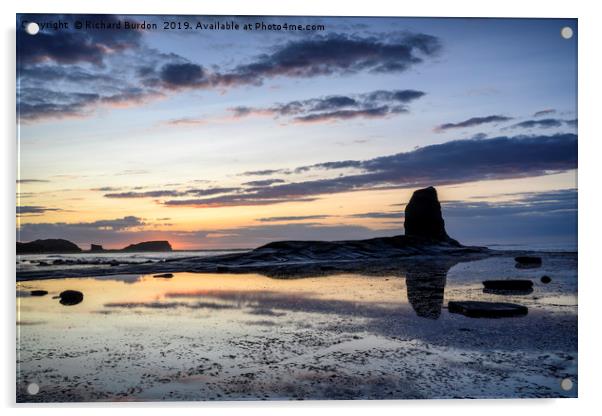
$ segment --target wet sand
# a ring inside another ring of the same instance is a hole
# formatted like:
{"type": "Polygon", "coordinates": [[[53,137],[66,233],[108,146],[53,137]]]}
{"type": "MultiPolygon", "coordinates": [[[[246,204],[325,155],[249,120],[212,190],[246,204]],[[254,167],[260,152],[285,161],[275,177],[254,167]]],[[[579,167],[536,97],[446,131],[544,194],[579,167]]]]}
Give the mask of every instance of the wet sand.
{"type": "Polygon", "coordinates": [[[511,257],[498,257],[458,264],[448,269],[423,267],[405,272],[374,276],[343,274],[295,279],[276,279],[257,274],[175,273],[173,278],[155,278],[151,275],[130,275],[26,281],[17,283],[18,304],[17,401],[92,401],[335,399],[377,399],[577,397],[577,257],[573,254],[544,254],[543,268],[518,270],[511,257]],[[447,312],[446,305],[449,300],[475,300],[515,302],[529,307],[526,317],[495,319],[475,319],[447,312]],[[482,280],[493,278],[533,278],[534,293],[518,296],[505,296],[483,293],[482,280]],[[85,295],[82,303],[63,307],[54,296],[66,289],[79,290],[85,295]],[[573,382],[573,389],[564,392],[559,383],[568,376],[573,382]],[[29,383],[37,383],[41,389],[35,396],[27,393],[29,383]],[[50,294],[40,297],[29,296],[29,290],[47,290],[50,294]],[[538,279],[546,273],[553,281],[545,286],[538,279]]]}

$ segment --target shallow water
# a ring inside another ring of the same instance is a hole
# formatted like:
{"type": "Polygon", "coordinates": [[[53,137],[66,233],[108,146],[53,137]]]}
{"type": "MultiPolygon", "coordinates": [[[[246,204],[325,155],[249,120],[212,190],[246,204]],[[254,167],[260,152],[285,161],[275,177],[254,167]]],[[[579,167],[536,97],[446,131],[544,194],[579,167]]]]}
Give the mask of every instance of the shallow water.
{"type": "Polygon", "coordinates": [[[458,397],[576,397],[577,389],[577,254],[543,254],[544,266],[538,269],[516,269],[512,258],[499,257],[454,265],[451,269],[423,263],[402,275],[376,276],[338,275],[293,279],[276,279],[254,274],[204,274],[176,273],[173,278],[156,278],[151,275],[130,275],[17,282],[18,326],[17,400],[22,401],[319,399],[453,398],[458,397]],[[529,307],[529,315],[520,318],[474,319],[447,312],[448,300],[478,300],[515,302],[529,307]],[[532,278],[535,290],[529,295],[505,296],[483,293],[481,281],[494,278],[532,278]],[[82,291],[83,303],[64,307],[55,296],[67,289],[82,291]],[[574,382],[573,390],[562,391],[560,381],[568,376],[574,382]],[[36,383],[41,387],[37,395],[27,395],[28,383],[36,383]],[[49,294],[40,298],[29,296],[29,290],[47,290],[49,294]],[[553,278],[547,286],[538,281],[545,273],[553,278]]]}

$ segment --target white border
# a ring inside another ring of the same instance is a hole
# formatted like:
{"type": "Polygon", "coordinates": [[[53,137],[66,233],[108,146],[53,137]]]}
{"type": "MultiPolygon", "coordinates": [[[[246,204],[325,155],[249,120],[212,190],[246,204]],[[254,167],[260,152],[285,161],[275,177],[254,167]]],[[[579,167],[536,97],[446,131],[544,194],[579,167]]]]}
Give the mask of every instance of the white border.
{"type": "Polygon", "coordinates": [[[601,61],[598,42],[602,40],[602,16],[596,12],[596,1],[562,1],[528,2],[524,0],[474,1],[469,0],[397,2],[380,0],[353,3],[349,0],[291,1],[244,0],[211,2],[188,0],[151,0],[137,1],[111,0],[74,2],[69,0],[21,0],[17,2],[3,1],[1,14],[3,34],[2,51],[2,90],[5,94],[0,113],[3,119],[2,164],[3,187],[1,256],[4,273],[0,278],[3,282],[2,303],[4,308],[2,354],[4,360],[0,382],[1,403],[11,413],[30,413],[42,411],[46,414],[81,413],[84,406],[86,414],[105,414],[109,407],[111,413],[121,414],[141,410],[150,415],[165,414],[166,408],[177,407],[174,412],[193,413],[262,414],[323,414],[339,411],[354,415],[377,409],[379,413],[395,414],[406,413],[458,415],[476,414],[499,415],[524,411],[549,415],[586,414],[595,409],[600,383],[600,304],[602,273],[596,261],[599,249],[601,207],[600,184],[601,146],[599,104],[601,61]],[[579,399],[536,400],[418,401],[291,402],[211,403],[102,404],[24,407],[14,405],[15,355],[15,318],[14,275],[16,142],[15,137],[15,36],[15,12],[64,13],[203,14],[397,16],[543,17],[579,17],[579,314],[579,399]]]}

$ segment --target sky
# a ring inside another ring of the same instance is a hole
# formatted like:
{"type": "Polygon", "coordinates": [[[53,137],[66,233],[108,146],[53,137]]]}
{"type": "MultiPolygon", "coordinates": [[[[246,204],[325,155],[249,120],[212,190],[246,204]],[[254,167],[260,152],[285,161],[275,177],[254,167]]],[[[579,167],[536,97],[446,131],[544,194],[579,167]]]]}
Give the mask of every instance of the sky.
{"type": "Polygon", "coordinates": [[[18,15],[17,20],[17,112],[19,151],[17,190],[17,241],[29,241],[41,238],[65,238],[87,249],[92,242],[111,249],[146,240],[169,240],[175,249],[251,248],[276,240],[338,240],[403,234],[403,210],[414,189],[436,186],[449,234],[467,244],[551,246],[577,248],[577,21],[573,19],[489,19],[62,15],[18,15]],[[25,22],[38,22],[42,30],[34,37],[23,30],[25,22]],[[156,24],[158,29],[125,29],[125,22],[156,24]],[[205,24],[238,24],[239,30],[209,30],[205,24]],[[122,25],[113,29],[76,29],[78,21],[96,26],[122,25]],[[164,23],[189,24],[190,29],[164,29],[164,23]],[[561,28],[569,26],[575,35],[569,39],[561,37],[561,28]],[[274,30],[267,25],[285,25],[290,29],[274,30]],[[68,28],[54,29],[57,22],[67,23],[68,28]],[[257,22],[266,24],[264,30],[255,30],[257,22]],[[290,30],[291,25],[303,26],[304,30],[290,30]]]}

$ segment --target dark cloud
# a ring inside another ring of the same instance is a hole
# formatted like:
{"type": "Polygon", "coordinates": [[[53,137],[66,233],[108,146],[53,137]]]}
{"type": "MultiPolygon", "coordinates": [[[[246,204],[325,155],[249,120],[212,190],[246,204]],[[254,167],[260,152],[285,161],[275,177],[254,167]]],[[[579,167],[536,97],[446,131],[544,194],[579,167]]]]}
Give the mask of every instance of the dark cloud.
{"type": "Polygon", "coordinates": [[[103,186],[105,187],[92,188],[91,191],[110,192],[117,191],[121,189],[122,188],[107,186],[103,186]]]}
{"type": "Polygon", "coordinates": [[[176,191],[172,190],[157,190],[155,191],[137,192],[129,191],[131,192],[109,193],[103,196],[107,198],[122,199],[145,198],[171,197],[184,196],[185,192],[176,191]]]}
{"type": "Polygon", "coordinates": [[[49,180],[37,179],[17,179],[16,182],[18,184],[37,183],[45,183],[50,182],[49,180]]]}
{"type": "MultiPolygon", "coordinates": [[[[438,38],[425,34],[408,33],[364,37],[341,34],[322,35],[312,34],[310,38],[298,39],[276,46],[269,52],[255,58],[249,63],[229,69],[214,67],[210,70],[173,53],[164,53],[149,48],[142,43],[142,32],[134,30],[54,30],[44,29],[36,36],[27,35],[20,28],[17,41],[19,87],[17,101],[19,119],[27,122],[74,117],[89,117],[99,107],[121,107],[143,104],[179,90],[205,88],[222,89],[238,85],[261,84],[265,79],[281,76],[309,78],[320,75],[347,74],[362,72],[401,72],[437,54],[441,47],[438,38]]],[[[380,117],[407,112],[404,104],[424,93],[407,90],[393,93],[385,91],[373,94],[365,103],[357,104],[354,97],[334,96],[313,103],[313,110],[299,115],[299,122],[322,121],[360,117],[380,117]]],[[[70,22],[72,28],[74,19],[93,22],[118,23],[122,17],[107,15],[83,16],[70,15],[57,17],[70,22]]],[[[281,115],[298,113],[295,101],[277,109],[281,115]]],[[[182,118],[170,124],[200,124],[202,120],[182,118]]],[[[238,117],[257,110],[240,107],[233,110],[238,117]]],[[[34,20],[40,16],[20,16],[20,20],[34,20]]]]}
{"type": "Polygon", "coordinates": [[[354,218],[378,219],[400,219],[404,217],[404,211],[395,211],[393,212],[371,212],[355,214],[348,216],[354,218]]]}
{"type": "Polygon", "coordinates": [[[303,100],[298,100],[285,103],[279,103],[267,108],[239,106],[230,109],[236,117],[245,117],[255,115],[281,117],[293,117],[293,121],[300,122],[320,122],[351,119],[356,118],[381,118],[396,114],[408,112],[408,108],[405,104],[424,96],[425,92],[414,90],[379,90],[368,93],[349,95],[335,95],[303,100]]]}
{"type": "Polygon", "coordinates": [[[16,209],[16,213],[18,216],[29,215],[38,215],[43,214],[47,212],[57,211],[61,211],[61,209],[57,208],[51,208],[40,206],[17,206],[16,209]]]}
{"type": "Polygon", "coordinates": [[[106,55],[119,51],[136,47],[140,44],[141,32],[136,30],[110,29],[94,30],[75,30],[74,21],[90,22],[94,24],[103,22],[110,25],[119,23],[123,19],[115,15],[44,15],[44,19],[40,21],[41,15],[17,15],[17,34],[18,66],[50,61],[60,64],[90,63],[96,65],[102,65],[106,55]],[[34,36],[27,34],[22,23],[32,21],[43,24],[45,19],[50,20],[67,22],[69,26],[67,29],[54,30],[53,28],[42,28],[38,34],[34,36]]]}
{"type": "Polygon", "coordinates": [[[443,131],[451,129],[472,127],[475,126],[490,123],[494,123],[505,122],[511,120],[513,118],[499,115],[489,115],[491,116],[478,117],[474,117],[460,122],[454,123],[447,123],[439,125],[434,129],[437,131],[443,131]]]}
{"type": "Polygon", "coordinates": [[[17,108],[17,113],[20,120],[26,122],[50,119],[59,119],[73,117],[84,117],[90,115],[95,108],[100,105],[111,107],[120,107],[143,103],[150,98],[162,96],[160,92],[125,86],[116,93],[103,95],[95,92],[65,92],[42,88],[22,88],[18,89],[17,108]]]}
{"type": "Polygon", "coordinates": [[[251,181],[243,183],[243,185],[256,187],[267,186],[279,183],[284,183],[285,181],[281,179],[265,179],[267,180],[263,180],[251,181]]]}
{"type": "Polygon", "coordinates": [[[545,110],[538,111],[533,114],[533,117],[539,117],[548,115],[556,113],[556,110],[554,109],[543,109],[545,110]]]}
{"type": "Polygon", "coordinates": [[[244,172],[239,175],[243,176],[267,176],[283,172],[283,170],[279,169],[264,169],[266,170],[248,171],[244,172]]]}
{"type": "Polygon", "coordinates": [[[208,85],[208,81],[204,69],[199,65],[191,63],[176,63],[163,66],[160,72],[160,78],[164,87],[171,89],[194,88],[202,87],[208,85]]]}
{"type": "Polygon", "coordinates": [[[321,75],[340,74],[349,74],[366,71],[380,73],[402,72],[419,63],[426,57],[434,56],[441,50],[439,38],[424,34],[407,33],[401,36],[387,38],[383,37],[368,37],[350,36],[343,34],[318,35],[311,38],[292,41],[275,48],[273,52],[262,55],[250,63],[237,66],[231,71],[218,76],[215,82],[227,86],[242,84],[261,84],[264,79],[278,76],[299,77],[307,78],[321,75]]]}
{"type": "Polygon", "coordinates": [[[555,119],[547,118],[549,119],[527,120],[510,126],[510,128],[545,128],[562,127],[564,120],[555,119]]]}
{"type": "Polygon", "coordinates": [[[220,194],[229,193],[233,193],[237,192],[241,189],[237,187],[214,187],[216,188],[198,189],[191,189],[186,191],[186,195],[206,196],[220,194]]]}
{"type": "Polygon", "coordinates": [[[112,193],[105,194],[104,197],[108,198],[119,199],[151,198],[172,197],[177,197],[189,195],[202,196],[206,196],[227,193],[237,192],[241,188],[233,187],[215,187],[217,188],[197,189],[191,189],[179,191],[177,190],[156,190],[140,192],[130,191],[126,192],[112,193]]]}
{"type": "Polygon", "coordinates": [[[69,224],[71,227],[89,229],[97,229],[112,230],[116,231],[128,229],[145,225],[145,222],[141,218],[134,216],[127,216],[122,218],[117,219],[105,220],[100,220],[92,222],[85,222],[69,224]]]}
{"type": "Polygon", "coordinates": [[[403,107],[396,107],[392,108],[387,106],[381,106],[381,107],[359,110],[342,110],[302,116],[295,118],[295,121],[303,123],[322,122],[338,120],[347,120],[357,118],[382,118],[393,114],[397,114],[407,112],[407,110],[403,107]]]}
{"type": "MultiPolygon", "coordinates": [[[[353,168],[361,172],[331,178],[289,183],[271,186],[248,188],[234,195],[224,195],[219,197],[189,200],[169,200],[164,203],[169,206],[192,206],[203,207],[249,205],[260,205],[314,199],[320,195],[371,189],[396,188],[409,188],[433,185],[456,184],[482,180],[530,177],[577,169],[577,136],[573,134],[558,134],[550,136],[522,136],[508,137],[504,136],[482,140],[458,140],[436,145],[427,146],[408,152],[360,161],[349,161],[329,162],[300,167],[291,171],[306,171],[314,169],[331,170],[353,168]]],[[[280,173],[284,170],[270,170],[280,173]]]]}
{"type": "Polygon", "coordinates": [[[257,219],[257,221],[262,222],[286,222],[301,221],[310,220],[325,219],[331,217],[331,215],[306,215],[302,216],[280,216],[261,218],[257,219]]]}
{"type": "Polygon", "coordinates": [[[317,198],[309,197],[297,197],[293,196],[271,197],[273,198],[263,196],[258,194],[244,194],[240,195],[226,195],[217,197],[180,200],[168,200],[163,203],[167,206],[190,206],[200,208],[227,207],[228,206],[251,206],[268,205],[293,202],[310,202],[315,200],[317,198]]]}

